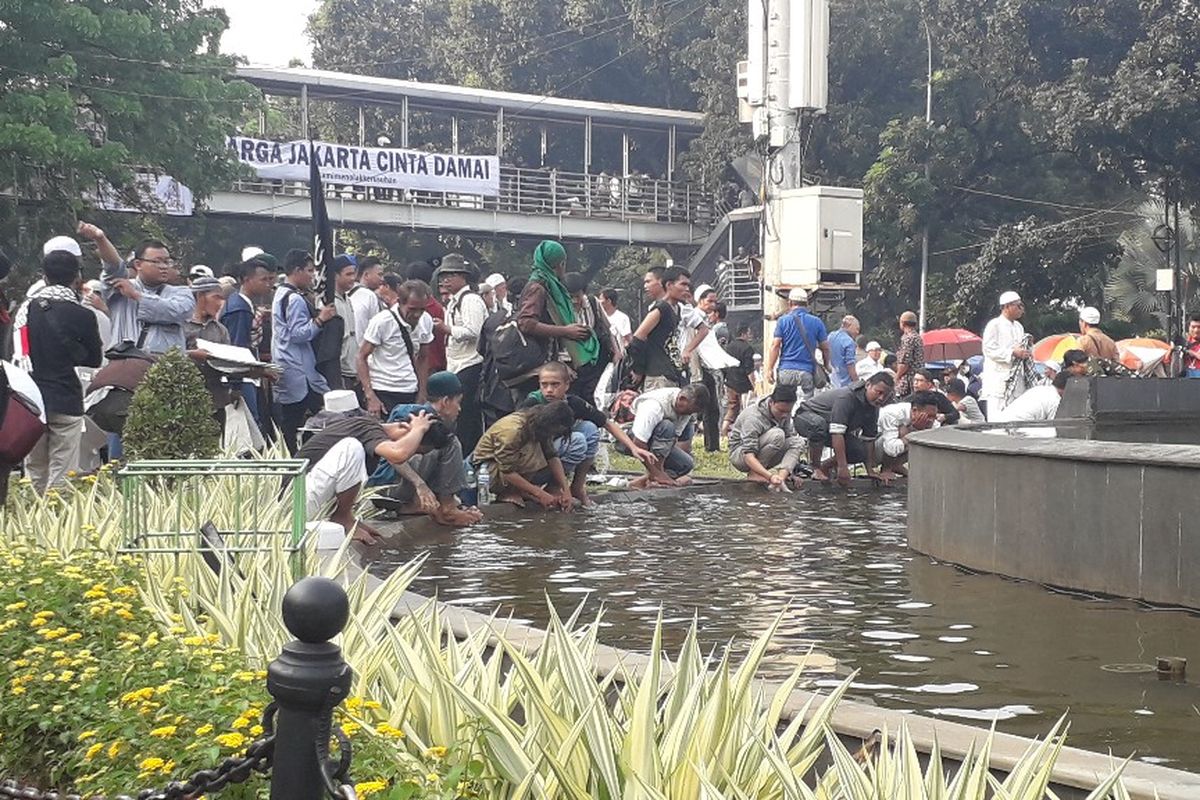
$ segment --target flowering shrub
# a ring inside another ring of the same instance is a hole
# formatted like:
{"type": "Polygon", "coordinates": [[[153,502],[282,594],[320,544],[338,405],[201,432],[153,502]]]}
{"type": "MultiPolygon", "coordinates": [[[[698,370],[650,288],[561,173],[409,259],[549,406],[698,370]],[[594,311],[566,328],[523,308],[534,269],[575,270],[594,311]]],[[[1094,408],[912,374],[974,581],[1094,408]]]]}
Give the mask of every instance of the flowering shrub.
{"type": "MultiPolygon", "coordinates": [[[[0,562],[5,570],[0,599],[4,612],[0,635],[0,774],[47,788],[71,789],[86,794],[133,793],[216,766],[223,757],[241,754],[262,732],[261,717],[268,698],[262,665],[250,665],[241,653],[219,645],[217,635],[190,635],[181,624],[164,629],[143,602],[137,581],[144,578],[137,559],[126,555],[112,559],[85,550],[68,554],[0,542],[0,562]]],[[[395,797],[453,796],[471,791],[470,779],[483,770],[466,762],[460,751],[437,747],[410,754],[402,732],[386,722],[378,703],[352,697],[339,721],[355,746],[352,774],[360,779],[359,796],[395,797]]],[[[267,781],[254,777],[245,785],[226,788],[221,797],[242,798],[265,796],[267,781]]],[[[177,582],[168,591],[183,596],[187,590],[177,582]]]]}

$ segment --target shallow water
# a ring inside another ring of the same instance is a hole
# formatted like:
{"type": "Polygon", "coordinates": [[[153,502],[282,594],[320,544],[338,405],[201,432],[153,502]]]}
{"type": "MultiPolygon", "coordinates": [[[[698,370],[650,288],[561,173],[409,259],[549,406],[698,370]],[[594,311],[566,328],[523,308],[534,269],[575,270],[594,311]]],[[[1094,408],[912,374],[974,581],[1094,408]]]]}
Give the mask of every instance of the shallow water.
{"type": "Polygon", "coordinates": [[[810,644],[859,671],[852,695],[888,708],[916,711],[980,725],[996,720],[1000,730],[1026,735],[1042,734],[1069,709],[1071,745],[1200,770],[1200,684],[1160,682],[1153,673],[1112,672],[1113,665],[1152,664],[1158,655],[1185,656],[1200,670],[1200,616],[1183,611],[1150,609],[1135,603],[1060,593],[1032,584],[965,572],[912,551],[905,544],[905,498],[902,490],[823,492],[782,496],[736,488],[713,488],[681,496],[601,504],[593,511],[568,516],[534,513],[459,532],[434,533],[387,552],[371,569],[381,574],[425,551],[430,557],[414,590],[489,614],[498,607],[538,626],[546,622],[546,595],[564,613],[583,601],[589,610],[605,607],[602,642],[633,649],[646,648],[651,626],[661,607],[671,647],[679,644],[696,614],[704,644],[743,650],[780,614],[784,617],[768,660],[768,673],[778,677],[800,660],[810,644]]]}

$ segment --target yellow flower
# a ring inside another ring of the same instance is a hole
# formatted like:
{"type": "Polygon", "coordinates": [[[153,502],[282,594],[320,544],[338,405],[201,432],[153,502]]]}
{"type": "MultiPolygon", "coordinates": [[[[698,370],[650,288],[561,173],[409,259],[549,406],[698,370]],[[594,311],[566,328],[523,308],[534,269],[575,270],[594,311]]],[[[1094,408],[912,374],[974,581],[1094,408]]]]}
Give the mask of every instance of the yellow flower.
{"type": "Polygon", "coordinates": [[[165,764],[164,759],[157,757],[149,757],[140,762],[138,766],[141,770],[146,771],[158,770],[165,764]]]}
{"type": "Polygon", "coordinates": [[[54,640],[66,635],[68,631],[65,627],[58,627],[60,628],[51,629],[40,632],[43,637],[47,640],[54,640]]]}
{"type": "Polygon", "coordinates": [[[247,682],[252,682],[257,680],[255,671],[239,671],[232,674],[232,677],[236,680],[247,682]]]}
{"type": "Polygon", "coordinates": [[[203,637],[197,636],[191,636],[183,639],[182,643],[187,646],[200,646],[205,643],[203,637]]]}
{"type": "Polygon", "coordinates": [[[218,735],[215,739],[216,742],[224,747],[236,749],[242,747],[247,739],[240,733],[234,732],[218,735]]]}
{"type": "Polygon", "coordinates": [[[403,731],[387,723],[380,723],[376,728],[376,732],[383,736],[397,739],[404,738],[405,735],[403,731]]]}
{"type": "Polygon", "coordinates": [[[251,724],[249,719],[243,716],[238,718],[234,721],[232,725],[232,729],[239,730],[247,727],[251,724]]]}
{"type": "Polygon", "coordinates": [[[104,748],[104,744],[101,742],[97,742],[89,747],[85,754],[85,760],[92,761],[104,748]]]}
{"type": "Polygon", "coordinates": [[[115,613],[118,617],[124,620],[129,621],[135,619],[134,615],[130,612],[124,609],[118,609],[115,613]]]}
{"type": "Polygon", "coordinates": [[[352,721],[348,721],[341,725],[344,734],[348,737],[352,737],[361,729],[360,725],[352,721]]]}
{"type": "Polygon", "coordinates": [[[346,700],[345,705],[347,709],[352,711],[357,709],[362,706],[363,702],[362,698],[356,696],[352,696],[346,700]]]}
{"type": "Polygon", "coordinates": [[[25,601],[18,601],[5,606],[5,611],[10,612],[14,612],[19,611],[25,609],[29,604],[25,601]]]}
{"type": "Polygon", "coordinates": [[[61,704],[54,704],[50,709],[52,713],[61,713],[64,709],[66,707],[61,704]]]}
{"type": "Polygon", "coordinates": [[[226,671],[226,665],[221,662],[216,662],[210,665],[210,669],[212,672],[216,672],[218,673],[226,671]]]}
{"type": "Polygon", "coordinates": [[[431,783],[435,783],[439,781],[439,776],[435,773],[430,772],[425,776],[427,781],[431,783]]]}
{"type": "Polygon", "coordinates": [[[215,728],[210,724],[206,724],[195,730],[195,735],[199,736],[203,736],[208,734],[212,732],[215,728]]]}
{"type": "Polygon", "coordinates": [[[162,766],[160,771],[164,774],[170,774],[174,770],[176,766],[176,762],[173,760],[167,760],[162,766]]]}
{"type": "Polygon", "coordinates": [[[444,758],[447,752],[447,748],[443,746],[434,746],[427,749],[424,753],[428,756],[436,759],[440,759],[444,758]]]}
{"type": "Polygon", "coordinates": [[[114,759],[121,753],[124,748],[124,743],[119,740],[112,742],[107,751],[107,754],[110,759],[114,759]]]}
{"type": "Polygon", "coordinates": [[[87,730],[80,733],[78,737],[78,741],[82,742],[88,739],[93,738],[97,735],[97,731],[93,730],[87,730]]]}
{"type": "Polygon", "coordinates": [[[22,685],[15,685],[11,687],[10,692],[13,695],[21,695],[26,693],[26,687],[22,685]]]}
{"type": "Polygon", "coordinates": [[[74,671],[67,670],[63,670],[58,677],[58,681],[64,683],[69,683],[74,679],[75,675],[74,671]]]}
{"type": "Polygon", "coordinates": [[[387,787],[387,783],[382,780],[372,780],[355,784],[354,789],[357,796],[361,798],[369,797],[371,795],[384,791],[387,787]]]}
{"type": "Polygon", "coordinates": [[[97,584],[83,594],[83,598],[90,600],[103,598],[107,597],[107,593],[102,585],[97,584]]]}
{"type": "Polygon", "coordinates": [[[44,618],[38,617],[33,619],[30,623],[30,627],[35,628],[41,627],[47,624],[48,620],[44,618]]]}
{"type": "Polygon", "coordinates": [[[255,724],[249,730],[249,734],[254,737],[260,736],[264,733],[264,729],[261,725],[255,724]]]}
{"type": "Polygon", "coordinates": [[[56,616],[54,612],[46,610],[36,612],[35,618],[44,618],[48,619],[56,616]]]}
{"type": "Polygon", "coordinates": [[[61,639],[63,643],[69,643],[77,641],[82,638],[82,634],[78,632],[74,632],[69,634],[61,639]]]}
{"type": "Polygon", "coordinates": [[[151,737],[162,738],[167,738],[175,735],[178,726],[171,725],[169,726],[165,726],[153,729],[150,733],[151,737]]]}
{"type": "Polygon", "coordinates": [[[136,595],[136,591],[134,588],[126,586],[121,586],[113,589],[113,594],[119,597],[132,597],[136,595]]]}

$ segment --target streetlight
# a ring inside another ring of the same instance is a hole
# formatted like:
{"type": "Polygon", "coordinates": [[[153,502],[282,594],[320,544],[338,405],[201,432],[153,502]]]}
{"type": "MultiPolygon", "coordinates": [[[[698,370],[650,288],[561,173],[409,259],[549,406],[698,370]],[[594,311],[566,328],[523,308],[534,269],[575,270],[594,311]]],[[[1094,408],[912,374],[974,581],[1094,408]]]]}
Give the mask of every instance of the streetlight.
{"type": "MultiPolygon", "coordinates": [[[[929,225],[926,219],[922,234],[922,249],[919,298],[919,330],[922,334],[926,328],[926,300],[929,254],[929,225]]],[[[922,20],[927,40],[927,69],[926,122],[928,128],[932,123],[932,40],[931,33],[927,20],[923,16],[922,20]]],[[[925,176],[928,182],[930,176],[930,167],[927,155],[925,167],[925,176]]]]}

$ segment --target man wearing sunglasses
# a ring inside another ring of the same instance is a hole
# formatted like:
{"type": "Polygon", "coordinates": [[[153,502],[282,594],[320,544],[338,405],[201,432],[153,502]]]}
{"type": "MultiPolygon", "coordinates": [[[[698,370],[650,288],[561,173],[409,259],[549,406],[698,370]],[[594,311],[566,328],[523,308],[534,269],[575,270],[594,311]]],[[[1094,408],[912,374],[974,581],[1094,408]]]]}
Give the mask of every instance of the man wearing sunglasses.
{"type": "Polygon", "coordinates": [[[188,286],[175,286],[168,283],[175,264],[165,244],[158,240],[146,239],[136,248],[132,262],[124,261],[100,228],[81,222],[77,231],[81,237],[94,243],[102,264],[102,278],[106,285],[104,297],[108,305],[112,324],[112,342],[117,345],[127,341],[147,353],[160,354],[175,346],[182,352],[187,348],[184,325],[192,316],[195,306],[195,298],[188,286]]]}
{"type": "Polygon", "coordinates": [[[999,298],[1000,314],[986,324],[982,338],[982,345],[984,360],[982,375],[981,401],[987,401],[984,410],[989,419],[994,419],[1003,410],[1006,403],[1006,384],[1015,367],[1019,365],[1020,360],[1030,358],[1031,354],[1025,346],[1025,332],[1019,320],[1024,314],[1024,305],[1019,295],[1013,291],[1006,291],[999,298]]]}

